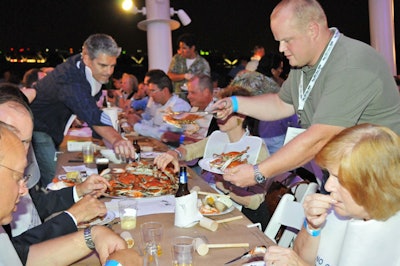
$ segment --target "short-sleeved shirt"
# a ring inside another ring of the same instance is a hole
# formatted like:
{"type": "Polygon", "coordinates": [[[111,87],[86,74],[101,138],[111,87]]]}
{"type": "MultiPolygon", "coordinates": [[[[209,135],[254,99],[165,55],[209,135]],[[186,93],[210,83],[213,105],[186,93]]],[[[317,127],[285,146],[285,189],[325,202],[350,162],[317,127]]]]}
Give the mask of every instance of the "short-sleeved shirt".
{"type": "MultiPolygon", "coordinates": [[[[357,124],[368,123],[377,124],[388,127],[400,134],[400,96],[388,66],[384,59],[378,52],[368,45],[359,41],[341,35],[305,103],[304,110],[299,112],[302,127],[307,128],[314,124],[326,124],[335,126],[350,127],[357,124]]],[[[297,112],[299,103],[298,97],[301,72],[304,72],[304,91],[307,86],[318,64],[312,67],[307,66],[291,70],[279,93],[280,98],[286,103],[294,105],[297,112]]]]}
{"type": "MultiPolygon", "coordinates": [[[[202,74],[210,76],[210,68],[209,64],[206,59],[201,56],[197,54],[195,59],[193,63],[191,64],[189,68],[187,68],[186,61],[186,59],[178,54],[175,54],[172,59],[168,71],[174,73],[180,74],[189,73],[196,75],[202,74]]],[[[187,81],[183,80],[181,81],[173,82],[174,90],[175,94],[181,92],[181,86],[187,81]]]]}

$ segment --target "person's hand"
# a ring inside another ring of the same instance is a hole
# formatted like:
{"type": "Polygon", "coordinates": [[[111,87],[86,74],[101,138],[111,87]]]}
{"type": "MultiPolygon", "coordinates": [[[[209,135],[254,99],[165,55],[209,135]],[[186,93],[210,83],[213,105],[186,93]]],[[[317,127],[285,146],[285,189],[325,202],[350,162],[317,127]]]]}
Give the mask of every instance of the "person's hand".
{"type": "Polygon", "coordinates": [[[110,255],[107,259],[108,260],[114,260],[118,261],[121,265],[126,266],[139,266],[143,265],[143,258],[133,249],[122,249],[117,251],[116,251],[110,255]]]}
{"type": "Polygon", "coordinates": [[[86,195],[80,200],[76,203],[71,206],[67,211],[72,215],[73,215],[76,220],[78,224],[83,222],[87,222],[97,217],[101,217],[106,215],[107,211],[107,209],[104,203],[105,202],[100,201],[96,198],[90,195],[86,195]]]}
{"type": "Polygon", "coordinates": [[[311,194],[306,197],[303,204],[305,214],[308,224],[311,229],[317,229],[322,226],[326,219],[328,210],[330,209],[332,204],[337,202],[330,195],[326,195],[315,193],[316,194],[311,194]]]}
{"type": "Polygon", "coordinates": [[[133,125],[141,121],[142,120],[141,116],[132,111],[126,114],[126,118],[129,124],[132,125],[133,125]]]}
{"type": "MultiPolygon", "coordinates": [[[[103,266],[110,255],[119,250],[127,249],[127,245],[125,240],[117,234],[110,229],[104,226],[93,226],[91,229],[91,233],[93,241],[95,245],[95,249],[99,255],[100,261],[103,266]]],[[[134,250],[129,250],[132,252],[134,250]]]]}
{"type": "Polygon", "coordinates": [[[169,163],[172,163],[174,167],[174,172],[178,172],[179,170],[179,163],[178,158],[171,154],[176,152],[173,151],[169,151],[165,153],[163,153],[161,154],[156,157],[155,156],[154,163],[158,168],[163,170],[167,167],[169,163]]]}
{"type": "Polygon", "coordinates": [[[190,73],[186,73],[185,72],[184,77],[186,80],[190,80],[194,75],[190,73]]]}
{"type": "Polygon", "coordinates": [[[180,138],[181,134],[179,133],[168,131],[167,131],[163,133],[160,139],[161,139],[162,142],[172,142],[179,143],[180,138]]]}
{"type": "Polygon", "coordinates": [[[126,140],[121,138],[113,143],[114,152],[119,155],[126,158],[130,158],[134,159],[136,156],[135,150],[131,142],[132,141],[126,140]]]}
{"type": "Polygon", "coordinates": [[[264,256],[264,260],[267,266],[271,265],[276,266],[282,265],[289,266],[295,266],[308,265],[304,260],[299,257],[297,253],[296,253],[291,249],[278,246],[272,246],[268,247],[267,251],[264,256]]]}
{"type": "Polygon", "coordinates": [[[215,117],[218,119],[224,119],[233,112],[232,102],[230,97],[225,98],[221,99],[214,103],[211,110],[214,110],[215,114],[216,112],[215,117]]]}
{"type": "Polygon", "coordinates": [[[90,175],[85,181],[76,185],[76,191],[79,197],[81,197],[87,194],[91,194],[93,196],[98,197],[102,195],[110,185],[108,181],[104,178],[98,175],[94,174],[90,175]]]}
{"type": "Polygon", "coordinates": [[[235,185],[240,187],[244,187],[251,186],[256,184],[256,182],[254,178],[254,174],[253,165],[247,164],[242,164],[235,167],[225,169],[223,176],[224,180],[228,181],[235,185]]]}

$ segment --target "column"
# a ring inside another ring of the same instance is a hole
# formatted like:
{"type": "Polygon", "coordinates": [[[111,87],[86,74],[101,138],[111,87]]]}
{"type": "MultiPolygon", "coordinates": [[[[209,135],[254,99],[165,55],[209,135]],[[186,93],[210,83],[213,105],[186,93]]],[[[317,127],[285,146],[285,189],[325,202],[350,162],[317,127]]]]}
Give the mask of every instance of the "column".
{"type": "Polygon", "coordinates": [[[394,33],[394,4],[393,0],[369,0],[369,10],[371,45],[373,47],[385,58],[392,72],[392,75],[397,75],[396,62],[395,38],[394,33]]]}

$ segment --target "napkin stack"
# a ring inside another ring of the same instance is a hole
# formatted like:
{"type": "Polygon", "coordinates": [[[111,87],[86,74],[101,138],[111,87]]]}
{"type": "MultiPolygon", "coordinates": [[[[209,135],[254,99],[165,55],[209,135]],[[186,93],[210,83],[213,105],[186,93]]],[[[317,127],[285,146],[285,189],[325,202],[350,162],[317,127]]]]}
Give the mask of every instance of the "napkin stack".
{"type": "Polygon", "coordinates": [[[197,192],[193,191],[189,194],[181,197],[175,198],[175,223],[174,221],[175,226],[180,227],[191,227],[195,225],[202,217],[202,216],[199,211],[197,205],[197,192]]]}

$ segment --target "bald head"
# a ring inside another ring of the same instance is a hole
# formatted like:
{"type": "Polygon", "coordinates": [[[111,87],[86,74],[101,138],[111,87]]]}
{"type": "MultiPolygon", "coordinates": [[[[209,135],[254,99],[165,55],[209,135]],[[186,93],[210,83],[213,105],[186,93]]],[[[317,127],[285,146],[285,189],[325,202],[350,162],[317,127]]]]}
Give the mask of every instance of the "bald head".
{"type": "Polygon", "coordinates": [[[16,134],[24,144],[26,151],[28,150],[31,141],[33,129],[33,120],[30,112],[25,105],[20,102],[12,100],[6,102],[0,103],[0,121],[5,123],[15,128],[15,132],[16,134]]]}

